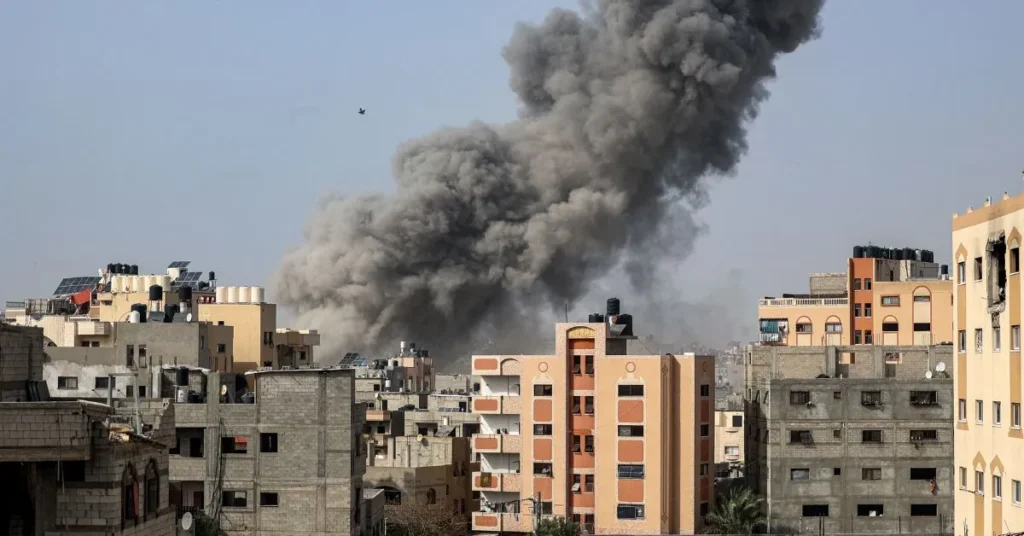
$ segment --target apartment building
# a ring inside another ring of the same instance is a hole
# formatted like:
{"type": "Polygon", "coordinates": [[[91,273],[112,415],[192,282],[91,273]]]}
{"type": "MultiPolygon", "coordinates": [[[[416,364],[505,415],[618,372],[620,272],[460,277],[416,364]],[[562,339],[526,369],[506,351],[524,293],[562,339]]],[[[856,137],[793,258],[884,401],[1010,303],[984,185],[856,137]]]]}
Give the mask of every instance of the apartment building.
{"type": "Polygon", "coordinates": [[[846,272],[828,273],[812,273],[809,277],[809,292],[759,299],[759,343],[786,346],[858,345],[878,344],[889,345],[927,345],[953,342],[952,321],[952,283],[947,265],[936,264],[932,251],[869,246],[855,246],[852,257],[846,260],[846,272]]]}
{"type": "Polygon", "coordinates": [[[1022,482],[1024,478],[1024,436],[1021,429],[1022,380],[1020,331],[1022,303],[1019,251],[1024,227],[1024,194],[1014,197],[1005,194],[997,201],[986,200],[982,207],[954,215],[952,221],[952,248],[955,266],[955,281],[953,327],[957,336],[957,355],[954,377],[958,407],[955,422],[957,487],[956,500],[957,534],[986,535],[1024,531],[1024,505],[1022,501],[1022,482]]]}
{"type": "Polygon", "coordinates": [[[745,466],[744,458],[745,444],[744,411],[741,400],[739,404],[725,404],[715,409],[715,460],[716,478],[742,477],[745,466]]]}
{"type": "Polygon", "coordinates": [[[713,465],[715,446],[713,423],[715,358],[695,355],[627,355],[627,340],[633,338],[631,315],[620,314],[618,299],[610,299],[606,315],[593,314],[586,323],[556,323],[556,346],[552,355],[477,355],[472,357],[472,374],[480,377],[479,396],[473,396],[472,409],[479,416],[480,432],[473,437],[473,449],[480,457],[481,468],[473,477],[473,489],[480,492],[481,507],[472,517],[472,529],[480,534],[531,533],[535,516],[565,516],[581,523],[588,532],[599,534],[649,534],[690,533],[701,529],[703,517],[713,505],[713,465]]]}
{"type": "Polygon", "coordinates": [[[952,345],[884,346],[782,346],[756,345],[747,348],[745,403],[746,411],[746,479],[766,500],[772,532],[788,534],[952,534],[954,492],[952,418],[954,410],[953,381],[947,372],[953,360],[952,345]]]}

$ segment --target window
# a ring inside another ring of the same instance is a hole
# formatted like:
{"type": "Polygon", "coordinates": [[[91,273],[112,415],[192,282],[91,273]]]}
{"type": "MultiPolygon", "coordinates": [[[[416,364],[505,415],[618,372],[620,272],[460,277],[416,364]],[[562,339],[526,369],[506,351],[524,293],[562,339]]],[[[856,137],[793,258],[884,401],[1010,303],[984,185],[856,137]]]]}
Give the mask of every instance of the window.
{"type": "Polygon", "coordinates": [[[628,504],[617,504],[617,519],[623,520],[644,519],[644,505],[628,504]]]}
{"type": "Polygon", "coordinates": [[[576,453],[580,453],[582,448],[581,435],[572,435],[572,452],[576,453]]]}
{"type": "Polygon", "coordinates": [[[586,435],[584,438],[584,448],[585,452],[592,453],[594,452],[594,436],[590,435],[586,435]]]}
{"type": "Polygon", "coordinates": [[[140,344],[138,347],[138,360],[140,366],[146,366],[145,359],[147,356],[147,346],[144,344],[140,344]]]}
{"type": "Polygon", "coordinates": [[[937,468],[910,468],[910,480],[921,480],[928,481],[937,478],[937,468]]]}
{"type": "Polygon", "coordinates": [[[802,506],[802,513],[803,517],[827,517],[829,514],[829,505],[825,504],[806,504],[802,506]]]}
{"type": "Polygon", "coordinates": [[[126,366],[130,367],[134,367],[134,358],[135,354],[134,349],[134,345],[128,344],[130,345],[126,345],[126,366]]]}
{"type": "Polygon", "coordinates": [[[983,278],[983,266],[982,257],[976,257],[974,260],[974,281],[981,281],[983,278]]]}
{"type": "Polygon", "coordinates": [[[581,397],[575,395],[572,400],[572,413],[575,415],[580,415],[582,410],[581,397]]]}
{"type": "Polygon", "coordinates": [[[812,333],[813,329],[812,324],[804,322],[806,323],[797,323],[795,328],[796,333],[812,333]]]}
{"type": "Polygon", "coordinates": [[[882,331],[886,333],[895,333],[899,331],[899,326],[898,322],[883,322],[882,327],[882,331]]]}
{"type": "Polygon", "coordinates": [[[916,406],[931,406],[937,404],[937,391],[910,391],[910,404],[916,406]]]}
{"type": "Polygon", "coordinates": [[[1020,403],[1011,403],[1011,426],[1014,428],[1021,428],[1021,407],[1020,403]]]}
{"type": "Polygon", "coordinates": [[[581,480],[582,474],[573,474],[573,484],[571,490],[574,493],[580,493],[582,489],[582,485],[581,480]]]}
{"type": "Polygon", "coordinates": [[[976,423],[983,423],[984,419],[983,412],[984,414],[983,407],[983,403],[984,404],[982,400],[976,400],[976,423]]]}
{"type": "Polygon", "coordinates": [[[594,396],[584,396],[584,414],[589,415],[593,415],[595,410],[594,409],[594,396]]]}
{"type": "Polygon", "coordinates": [[[65,390],[78,390],[78,377],[58,377],[58,389],[65,390]]]}
{"type": "Polygon", "coordinates": [[[988,259],[988,275],[987,279],[988,287],[988,305],[993,306],[1003,302],[1006,295],[1007,269],[1006,263],[1007,259],[1007,244],[1004,236],[988,242],[986,248],[988,259]]]}
{"type": "Polygon", "coordinates": [[[551,436],[553,431],[553,426],[550,424],[534,424],[533,431],[534,435],[539,436],[551,436]]]}
{"type": "Polygon", "coordinates": [[[966,422],[967,418],[967,405],[965,399],[958,399],[958,420],[962,422],[966,422]]]}
{"type": "Polygon", "coordinates": [[[900,296],[881,296],[881,304],[883,307],[900,306],[900,296]]]}
{"type": "Polygon", "coordinates": [[[965,261],[961,261],[957,263],[957,273],[958,283],[963,284],[966,282],[966,265],[965,261]]]}
{"type": "Polygon", "coordinates": [[[870,303],[865,303],[864,306],[864,317],[872,317],[872,304],[870,303]]]}
{"type": "Polygon", "coordinates": [[[975,492],[980,495],[984,495],[984,484],[985,480],[984,476],[984,472],[980,471],[975,471],[975,483],[976,487],[975,492]]]}
{"type": "Polygon", "coordinates": [[[618,428],[618,436],[623,437],[643,437],[644,433],[644,427],[641,425],[619,425],[618,428]]]}
{"type": "Polygon", "coordinates": [[[1020,504],[1022,500],[1022,488],[1021,481],[1017,480],[1012,480],[1011,483],[1012,502],[1015,504],[1020,504]]]}
{"type": "Polygon", "coordinates": [[[834,467],[833,472],[833,476],[841,476],[842,472],[841,468],[839,467],[834,467]]]}
{"type": "Polygon", "coordinates": [[[259,505],[262,507],[277,507],[279,503],[278,493],[272,492],[261,492],[259,496],[259,505]]]}
{"type": "Polygon", "coordinates": [[[910,430],[909,437],[911,442],[936,441],[938,440],[937,430],[910,430]]]}
{"type": "Polygon", "coordinates": [[[269,453],[274,453],[278,452],[278,433],[260,433],[260,452],[269,453]]]}
{"type": "Polygon", "coordinates": [[[1011,350],[1018,351],[1021,349],[1020,340],[1020,325],[1012,325],[1011,328],[1011,350]]]}
{"type": "Polygon", "coordinates": [[[967,353],[967,341],[966,330],[958,330],[958,338],[959,344],[958,349],[960,353],[967,353]]]}
{"type": "Polygon", "coordinates": [[[582,355],[573,355],[573,375],[580,375],[582,371],[582,355]]]}
{"type": "Polygon", "coordinates": [[[835,391],[834,390],[833,395],[834,400],[842,400],[842,392],[840,391],[835,391]]]}
{"type": "Polygon", "coordinates": [[[910,509],[910,516],[929,516],[933,517],[938,515],[937,510],[937,504],[911,504],[910,509]]]}
{"type": "Polygon", "coordinates": [[[551,515],[553,512],[553,503],[550,501],[543,501],[540,503],[541,515],[551,515]]]}
{"type": "Polygon", "coordinates": [[[644,479],[644,465],[632,465],[618,464],[618,479],[644,479]]]}
{"type": "Polygon", "coordinates": [[[104,377],[96,377],[95,382],[94,389],[108,389],[116,386],[116,378],[104,377]]]}
{"type": "MultiPolygon", "coordinates": [[[[222,354],[227,352],[226,351],[226,344],[222,343],[218,343],[217,346],[217,352],[222,354]]],[[[262,499],[262,493],[261,495],[261,501],[262,499]]]]}
{"type": "Polygon", "coordinates": [[[1001,426],[1001,402],[997,401],[993,401],[992,406],[992,418],[994,426],[1001,426]]]}
{"type": "Polygon", "coordinates": [[[993,475],[992,480],[992,488],[993,498],[997,500],[1001,500],[1002,496],[1002,479],[1001,475],[993,475]]]}
{"type": "Polygon", "coordinates": [[[710,384],[701,384],[700,389],[700,396],[703,397],[710,397],[710,384]]]}
{"type": "Polygon", "coordinates": [[[644,385],[618,385],[618,394],[620,397],[625,396],[629,397],[636,396],[643,396],[644,392],[644,385]]]}
{"type": "Polygon", "coordinates": [[[739,428],[743,426],[743,415],[733,415],[731,418],[731,426],[734,428],[739,428]]]}
{"type": "Polygon", "coordinates": [[[1019,273],[1019,247],[1012,247],[1009,251],[1009,269],[1011,273],[1019,273]]]}
{"type": "Polygon", "coordinates": [[[959,476],[960,474],[959,483],[960,489],[967,489],[967,469],[964,467],[959,467],[959,476]]]}
{"type": "Polygon", "coordinates": [[[913,332],[928,332],[931,330],[930,326],[930,322],[922,322],[918,323],[913,323],[913,332]]]}
{"type": "Polygon", "coordinates": [[[992,340],[993,352],[999,352],[1001,349],[1001,329],[998,327],[994,327],[992,330],[992,340]]]}
{"type": "Polygon", "coordinates": [[[548,384],[535,384],[534,387],[534,396],[552,396],[552,385],[548,384]]]}
{"type": "Polygon", "coordinates": [[[790,405],[805,405],[810,403],[810,393],[807,391],[790,391],[790,405]]]}
{"type": "Polygon", "coordinates": [[[809,469],[805,468],[799,468],[795,469],[791,469],[791,481],[807,481],[810,477],[810,473],[809,469]]]}
{"type": "Polygon", "coordinates": [[[247,491],[224,491],[222,494],[222,506],[226,507],[243,508],[247,506],[247,491]]]}
{"type": "Polygon", "coordinates": [[[724,446],[724,454],[727,456],[740,456],[740,451],[739,446],[724,446]]]}
{"type": "Polygon", "coordinates": [[[857,278],[856,277],[853,281],[853,290],[861,290],[862,288],[861,279],[857,278]]]}
{"type": "Polygon", "coordinates": [[[584,490],[587,492],[594,492],[595,480],[595,474],[585,474],[584,477],[584,490]]]}
{"type": "Polygon", "coordinates": [[[871,290],[872,288],[872,282],[871,278],[865,278],[864,281],[864,290],[871,290]]]}
{"type": "Polygon", "coordinates": [[[835,322],[827,322],[825,325],[825,329],[826,333],[842,333],[842,324],[835,322]]]}
{"type": "Polygon", "coordinates": [[[708,437],[710,434],[710,425],[708,424],[704,424],[700,425],[700,436],[703,437],[708,437]]]}
{"type": "Polygon", "coordinates": [[[842,433],[841,429],[834,429],[833,432],[833,438],[836,439],[841,439],[842,437],[842,433]]]}
{"type": "Polygon", "coordinates": [[[553,467],[551,463],[533,463],[533,471],[535,475],[548,476],[548,477],[552,476],[553,472],[553,467]]]}
{"type": "Polygon", "coordinates": [[[976,353],[981,353],[983,349],[983,334],[982,329],[978,328],[979,329],[975,329],[975,347],[976,353]]]}
{"type": "Polygon", "coordinates": [[[60,464],[58,474],[58,482],[84,482],[86,470],[84,461],[65,461],[60,464]]]}
{"type": "Polygon", "coordinates": [[[881,468],[862,468],[862,480],[881,480],[882,471],[881,468]]]}
{"type": "Polygon", "coordinates": [[[813,437],[811,431],[807,430],[791,430],[790,433],[790,444],[799,443],[808,444],[813,442],[813,437]]]}
{"type": "Polygon", "coordinates": [[[588,355],[584,357],[585,366],[584,370],[585,374],[590,375],[594,374],[594,355],[588,355]]]}
{"type": "Polygon", "coordinates": [[[861,304],[855,304],[854,307],[854,317],[861,317],[861,304]]]}
{"type": "Polygon", "coordinates": [[[862,344],[862,331],[860,330],[855,330],[854,333],[854,345],[858,345],[862,344]]]}
{"type": "Polygon", "coordinates": [[[136,486],[136,477],[133,466],[129,463],[125,468],[122,477],[121,487],[122,509],[122,522],[135,521],[137,517],[138,500],[136,486]]]}
{"type": "Polygon", "coordinates": [[[875,517],[883,515],[883,505],[879,504],[857,504],[857,516],[862,517],[875,517]]]}
{"type": "Polygon", "coordinates": [[[701,502],[699,508],[699,514],[702,518],[708,515],[710,507],[708,502],[701,502]]]}
{"type": "Polygon", "coordinates": [[[243,437],[221,437],[221,452],[225,454],[243,454],[247,453],[247,438],[243,437]]]}
{"type": "Polygon", "coordinates": [[[862,401],[862,406],[878,406],[882,404],[882,395],[880,391],[862,391],[861,395],[862,401]]]}
{"type": "Polygon", "coordinates": [[[145,507],[144,509],[147,519],[149,515],[157,516],[160,505],[160,498],[159,494],[160,486],[158,469],[156,460],[151,459],[147,464],[145,475],[145,495],[144,499],[145,507]]]}
{"type": "Polygon", "coordinates": [[[881,443],[883,435],[881,430],[862,430],[862,443],[881,443]]]}

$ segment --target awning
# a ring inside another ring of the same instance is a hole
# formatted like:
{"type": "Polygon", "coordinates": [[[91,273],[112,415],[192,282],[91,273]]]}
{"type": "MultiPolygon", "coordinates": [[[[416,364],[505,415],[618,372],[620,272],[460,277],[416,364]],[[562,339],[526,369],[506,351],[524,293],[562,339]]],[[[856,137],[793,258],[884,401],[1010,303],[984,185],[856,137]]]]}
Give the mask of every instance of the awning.
{"type": "Polygon", "coordinates": [[[80,305],[91,303],[92,289],[86,289],[70,296],[71,303],[77,306],[80,305]]]}

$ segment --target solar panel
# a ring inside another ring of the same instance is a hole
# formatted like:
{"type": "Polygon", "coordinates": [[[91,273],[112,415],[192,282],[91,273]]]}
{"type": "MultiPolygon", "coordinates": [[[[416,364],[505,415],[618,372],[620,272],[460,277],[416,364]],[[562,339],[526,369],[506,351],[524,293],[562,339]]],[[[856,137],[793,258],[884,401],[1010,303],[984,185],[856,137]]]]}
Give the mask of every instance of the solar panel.
{"type": "Polygon", "coordinates": [[[189,265],[191,261],[174,261],[169,264],[168,268],[185,268],[189,265]]]}
{"type": "Polygon", "coordinates": [[[100,277],[92,276],[84,277],[72,277],[62,279],[53,294],[56,297],[68,296],[86,290],[92,290],[100,282],[100,277]]]}
{"type": "Polygon", "coordinates": [[[172,290],[186,286],[196,289],[202,276],[202,272],[196,271],[184,272],[172,284],[172,290]]]}

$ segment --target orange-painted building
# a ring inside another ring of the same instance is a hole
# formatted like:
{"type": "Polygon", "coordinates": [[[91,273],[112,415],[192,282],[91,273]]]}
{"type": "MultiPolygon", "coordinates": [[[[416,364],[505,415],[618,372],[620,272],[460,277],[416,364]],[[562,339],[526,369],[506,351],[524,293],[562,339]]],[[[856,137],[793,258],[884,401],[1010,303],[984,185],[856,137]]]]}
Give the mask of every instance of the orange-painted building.
{"type": "Polygon", "coordinates": [[[633,338],[629,329],[622,330],[625,315],[592,316],[589,323],[556,323],[556,346],[554,355],[473,355],[471,373],[481,378],[480,395],[473,398],[472,410],[479,415],[480,433],[473,437],[473,450],[480,455],[481,470],[473,475],[473,489],[480,492],[481,511],[472,515],[472,529],[478,534],[531,533],[535,521],[532,498],[539,498],[540,514],[576,519],[590,534],[646,534],[691,533],[702,528],[702,517],[713,505],[714,423],[714,357],[693,355],[626,355],[626,340],[633,338]]]}

